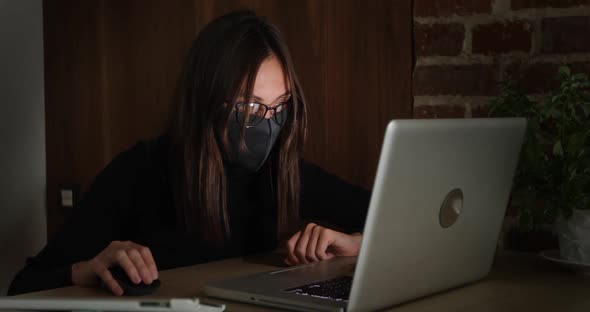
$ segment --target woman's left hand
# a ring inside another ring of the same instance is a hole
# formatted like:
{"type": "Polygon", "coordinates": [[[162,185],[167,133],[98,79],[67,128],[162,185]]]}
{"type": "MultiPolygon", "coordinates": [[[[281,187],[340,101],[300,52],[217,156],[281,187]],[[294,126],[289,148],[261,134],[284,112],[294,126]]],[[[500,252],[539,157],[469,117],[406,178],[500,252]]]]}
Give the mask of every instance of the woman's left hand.
{"type": "Polygon", "coordinates": [[[303,230],[297,232],[287,241],[286,245],[288,253],[287,257],[284,261],[289,265],[296,265],[330,259],[336,256],[357,256],[360,249],[363,234],[359,233],[347,234],[326,228],[310,222],[303,230]]]}

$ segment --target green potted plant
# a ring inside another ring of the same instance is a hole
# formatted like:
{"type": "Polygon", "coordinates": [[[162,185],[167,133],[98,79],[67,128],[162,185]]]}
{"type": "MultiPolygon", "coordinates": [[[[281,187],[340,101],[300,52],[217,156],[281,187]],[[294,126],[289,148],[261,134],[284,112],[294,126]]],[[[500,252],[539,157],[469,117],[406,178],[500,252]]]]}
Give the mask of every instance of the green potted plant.
{"type": "Polygon", "coordinates": [[[590,93],[590,82],[586,74],[572,74],[568,67],[561,67],[556,76],[558,86],[541,96],[531,97],[522,92],[516,81],[512,80],[501,83],[501,94],[491,101],[489,113],[491,117],[525,117],[528,121],[528,127],[512,192],[512,202],[519,210],[520,228],[531,231],[547,225],[553,226],[559,240],[561,258],[582,263],[590,263],[590,93]]]}

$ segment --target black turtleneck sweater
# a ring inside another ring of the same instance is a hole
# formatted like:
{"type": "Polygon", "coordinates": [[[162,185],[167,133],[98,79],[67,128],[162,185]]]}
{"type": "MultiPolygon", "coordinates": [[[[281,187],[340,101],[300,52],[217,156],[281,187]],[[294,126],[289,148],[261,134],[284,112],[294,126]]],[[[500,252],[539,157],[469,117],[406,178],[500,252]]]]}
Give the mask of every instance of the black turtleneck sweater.
{"type": "MultiPolygon", "coordinates": [[[[116,157],[96,178],[75,211],[64,226],[35,257],[27,259],[25,267],[17,273],[8,291],[11,295],[71,285],[71,267],[73,263],[93,258],[112,241],[131,241],[149,247],[160,270],[268,251],[277,247],[276,234],[276,212],[269,191],[260,185],[269,185],[270,174],[266,169],[254,174],[243,174],[231,169],[227,170],[227,192],[231,242],[222,248],[214,249],[201,243],[193,236],[185,234],[176,224],[176,214],[169,177],[168,156],[169,143],[165,136],[152,141],[139,143],[116,157]]],[[[301,161],[301,196],[300,213],[303,220],[315,220],[324,222],[347,232],[353,232],[362,230],[370,198],[369,192],[349,184],[305,161],[301,161]]]]}

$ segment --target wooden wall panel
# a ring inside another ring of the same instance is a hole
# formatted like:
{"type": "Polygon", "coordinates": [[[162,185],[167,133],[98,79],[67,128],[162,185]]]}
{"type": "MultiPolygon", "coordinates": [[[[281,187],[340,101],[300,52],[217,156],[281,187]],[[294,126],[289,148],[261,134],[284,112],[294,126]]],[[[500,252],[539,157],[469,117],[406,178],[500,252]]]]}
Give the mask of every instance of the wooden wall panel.
{"type": "Polygon", "coordinates": [[[163,131],[171,106],[172,95],[187,51],[196,33],[193,1],[173,1],[167,3],[160,1],[96,1],[53,0],[44,2],[47,160],[47,194],[48,236],[52,235],[62,224],[69,211],[59,208],[59,186],[63,184],[80,185],[82,194],[88,188],[96,174],[118,154],[139,140],[157,136],[163,131]]]}
{"type": "Polygon", "coordinates": [[[325,100],[319,107],[323,112],[323,118],[319,123],[313,124],[310,131],[324,133],[326,145],[320,146],[325,152],[317,155],[309,155],[323,167],[343,177],[347,180],[369,188],[372,186],[378,158],[385,128],[388,121],[394,118],[409,118],[411,114],[411,23],[410,15],[411,10],[409,1],[376,0],[372,1],[354,0],[344,1],[330,0],[325,3],[326,46],[325,69],[327,73],[325,84],[325,100]]]}
{"type": "Polygon", "coordinates": [[[195,35],[194,22],[194,3],[190,1],[167,1],[165,6],[158,0],[145,1],[141,0],[127,1],[111,0],[103,2],[101,9],[101,63],[105,76],[102,89],[106,114],[104,128],[106,132],[105,139],[106,158],[110,158],[139,140],[156,137],[163,132],[172,107],[172,99],[185,57],[195,35]]]}
{"type": "Polygon", "coordinates": [[[235,10],[252,9],[253,7],[253,0],[224,0],[220,1],[198,0],[194,0],[195,4],[195,34],[203,28],[207,24],[215,18],[222,15],[235,10]]]}
{"type": "Polygon", "coordinates": [[[47,205],[48,231],[51,235],[62,222],[69,212],[59,208],[58,185],[66,183],[78,183],[86,187],[91,178],[105,163],[103,149],[104,133],[102,132],[103,114],[101,103],[102,91],[101,86],[103,79],[98,61],[100,56],[98,32],[99,22],[97,14],[98,3],[94,2],[68,1],[67,0],[44,2],[45,97],[47,185],[47,205]]]}
{"type": "Polygon", "coordinates": [[[117,154],[138,140],[153,137],[161,133],[167,120],[177,79],[191,42],[202,27],[216,17],[234,10],[247,8],[267,17],[281,29],[286,38],[308,101],[309,113],[309,134],[304,157],[355,184],[371,188],[386,122],[393,118],[409,118],[411,114],[411,14],[410,1],[376,0],[372,1],[350,0],[234,0],[212,1],[203,0],[147,1],[87,0],[46,0],[44,4],[45,27],[46,102],[48,187],[48,231],[50,236],[58,229],[67,213],[58,207],[58,185],[65,183],[81,184],[83,192],[98,172],[117,154]]]}

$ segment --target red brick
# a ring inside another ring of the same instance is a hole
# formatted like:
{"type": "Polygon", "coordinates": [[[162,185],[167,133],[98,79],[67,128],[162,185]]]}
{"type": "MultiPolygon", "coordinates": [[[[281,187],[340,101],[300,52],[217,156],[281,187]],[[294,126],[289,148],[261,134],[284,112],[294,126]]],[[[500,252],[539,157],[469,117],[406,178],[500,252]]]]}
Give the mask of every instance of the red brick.
{"type": "MultiPolygon", "coordinates": [[[[414,16],[419,17],[432,17],[449,16],[454,14],[461,15],[469,15],[481,13],[491,13],[492,9],[492,0],[416,0],[414,4],[414,16]]],[[[391,0],[395,2],[399,0],[391,0]]]]}
{"type": "Polygon", "coordinates": [[[569,66],[572,70],[573,73],[585,73],[590,74],[590,63],[586,62],[577,62],[575,63],[564,64],[548,63],[536,63],[530,64],[520,63],[512,64],[507,68],[503,78],[505,80],[512,79],[517,80],[519,85],[525,93],[529,94],[538,93],[543,93],[547,92],[551,89],[557,87],[558,83],[554,79],[560,66],[565,65],[569,66]]]}
{"type": "Polygon", "coordinates": [[[477,106],[473,108],[472,109],[472,117],[475,118],[483,118],[488,117],[489,110],[487,106],[477,106]]]}
{"type": "Polygon", "coordinates": [[[414,95],[494,95],[497,91],[497,82],[495,72],[495,67],[491,65],[437,65],[435,66],[418,66],[415,68],[413,81],[414,85],[414,95]]]}
{"type": "Polygon", "coordinates": [[[452,105],[438,105],[434,106],[428,105],[423,105],[414,107],[414,118],[418,119],[439,118],[465,118],[465,111],[464,107],[460,106],[452,105]]]}
{"type": "Polygon", "coordinates": [[[563,53],[586,52],[590,52],[590,17],[586,16],[579,16],[577,17],[545,18],[542,22],[542,47],[541,51],[544,53],[563,53]]]}
{"type": "Polygon", "coordinates": [[[559,66],[558,64],[540,63],[533,64],[514,64],[508,67],[505,73],[505,79],[512,79],[517,80],[519,85],[523,91],[529,94],[532,93],[541,93],[546,92],[549,84],[553,87],[555,86],[553,79],[559,66]]]}
{"type": "Polygon", "coordinates": [[[465,33],[465,29],[463,24],[454,23],[452,24],[434,24],[432,25],[416,24],[414,29],[415,35],[415,40],[416,54],[419,56],[431,56],[435,55],[442,56],[455,56],[461,54],[465,33]]]}
{"type": "Polygon", "coordinates": [[[477,26],[473,29],[472,52],[475,54],[499,54],[512,52],[516,51],[521,52],[529,52],[531,49],[532,26],[529,22],[523,21],[510,21],[510,22],[487,24],[477,26]]]}
{"type": "Polygon", "coordinates": [[[590,4],[590,0],[512,0],[511,4],[511,8],[514,10],[524,9],[531,8],[545,8],[549,7],[554,8],[564,8],[582,5],[586,5],[590,4]]]}

